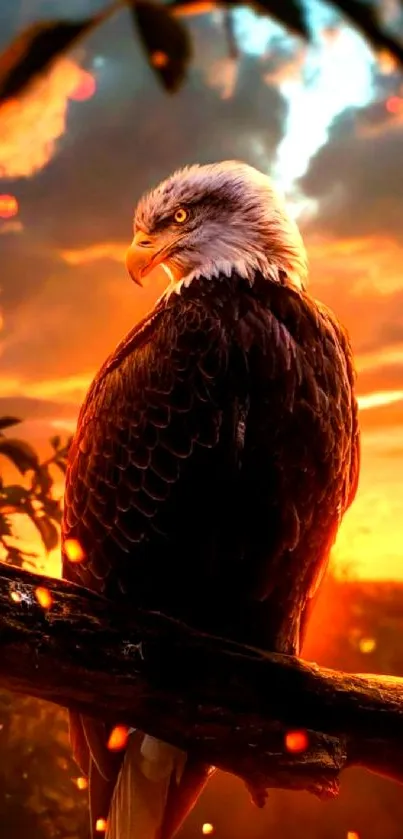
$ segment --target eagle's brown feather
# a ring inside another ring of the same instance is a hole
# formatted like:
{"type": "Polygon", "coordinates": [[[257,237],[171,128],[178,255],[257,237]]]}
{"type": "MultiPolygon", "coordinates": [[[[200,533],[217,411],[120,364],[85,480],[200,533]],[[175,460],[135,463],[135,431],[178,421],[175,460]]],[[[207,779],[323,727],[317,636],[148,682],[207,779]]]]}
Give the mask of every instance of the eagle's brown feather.
{"type": "MultiPolygon", "coordinates": [[[[63,575],[111,598],[146,608],[157,609],[206,630],[261,647],[271,647],[291,653],[299,650],[306,612],[320,571],[326,564],[342,515],[355,497],[359,468],[359,438],[352,357],[347,335],[332,313],[305,293],[257,275],[253,286],[235,275],[214,280],[201,280],[163,302],[123,341],[101,369],[82,408],[69,458],[62,539],[78,539],[85,553],[84,562],[72,564],[63,553],[63,575]]],[[[75,746],[79,760],[91,744],[91,723],[85,721],[85,739],[76,719],[75,746]]],[[[96,771],[96,749],[92,756],[92,772],[96,771]]]]}

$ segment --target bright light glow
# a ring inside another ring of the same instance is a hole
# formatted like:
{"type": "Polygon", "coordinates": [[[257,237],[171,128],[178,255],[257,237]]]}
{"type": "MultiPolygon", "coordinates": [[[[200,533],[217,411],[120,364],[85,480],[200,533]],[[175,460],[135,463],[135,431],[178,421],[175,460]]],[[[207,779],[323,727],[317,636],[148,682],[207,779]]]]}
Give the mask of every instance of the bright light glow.
{"type": "Polygon", "coordinates": [[[53,600],[52,596],[50,592],[47,588],[43,587],[37,587],[35,590],[35,595],[38,602],[40,606],[44,609],[48,609],[52,606],[53,600]]]}
{"type": "Polygon", "coordinates": [[[157,51],[151,54],[151,62],[155,68],[163,68],[167,66],[169,62],[169,58],[167,54],[161,51],[157,51]]]}
{"type": "Polygon", "coordinates": [[[202,834],[205,835],[212,835],[214,831],[214,826],[210,823],[204,823],[202,827],[202,834]]]}
{"type": "Polygon", "coordinates": [[[284,136],[278,148],[276,165],[272,174],[285,193],[292,189],[295,179],[304,174],[310,159],[327,140],[329,128],[335,117],[350,106],[363,106],[369,102],[373,91],[372,68],[376,60],[361,36],[343,22],[338,28],[334,28],[334,17],[324,5],[318,2],[312,2],[307,10],[316,42],[306,52],[306,62],[301,65],[299,74],[287,54],[295,51],[301,43],[301,39],[290,37],[279,24],[255,14],[250,9],[241,9],[235,13],[236,29],[243,52],[260,56],[265,52],[269,56],[274,43],[285,50],[285,71],[288,60],[290,72],[278,72],[278,86],[288,105],[284,136]],[[328,35],[330,25],[334,34],[330,39],[328,35]]]}
{"type": "Polygon", "coordinates": [[[9,100],[0,106],[0,165],[2,178],[29,177],[42,169],[52,158],[56,150],[56,141],[65,133],[68,102],[71,95],[81,84],[84,72],[73,60],[62,58],[46,73],[40,74],[20,97],[9,100]]]}
{"type": "Polygon", "coordinates": [[[90,73],[83,70],[77,85],[76,86],[69,95],[69,98],[76,101],[85,101],[92,97],[96,90],[96,81],[94,76],[90,73]]]}
{"type": "Polygon", "coordinates": [[[125,748],[129,735],[129,727],[121,725],[115,727],[112,731],[109,737],[107,745],[108,749],[112,751],[120,751],[125,748]]]}
{"type": "Polygon", "coordinates": [[[107,821],[101,818],[96,821],[96,831],[99,832],[105,832],[107,828],[107,821]]]}
{"type": "Polygon", "coordinates": [[[84,561],[85,555],[83,549],[78,540],[74,539],[67,539],[64,543],[64,550],[67,557],[70,562],[74,563],[78,563],[84,561]]]}
{"type": "Polygon", "coordinates": [[[293,731],[290,731],[286,734],[285,739],[285,746],[287,751],[291,753],[298,753],[306,751],[308,747],[309,743],[308,737],[306,731],[302,730],[297,730],[293,731]]]}
{"type": "Polygon", "coordinates": [[[284,190],[291,189],[294,180],[304,174],[311,158],[319,148],[327,142],[330,125],[336,116],[349,107],[358,107],[366,104],[370,101],[372,93],[372,79],[371,70],[374,60],[362,39],[355,31],[343,26],[336,38],[331,42],[324,42],[308,52],[306,64],[306,73],[312,77],[310,83],[303,79],[286,81],[280,84],[280,89],[287,100],[289,108],[285,126],[285,135],[278,148],[274,175],[284,190]]]}
{"type": "Polygon", "coordinates": [[[396,391],[381,391],[360,396],[357,399],[360,410],[364,410],[389,405],[403,400],[403,390],[398,390],[396,391]]]}
{"type": "Polygon", "coordinates": [[[14,217],[18,212],[19,207],[18,202],[15,196],[7,194],[0,194],[0,218],[4,219],[8,219],[14,217]]]}
{"type": "Polygon", "coordinates": [[[376,640],[373,638],[361,638],[358,643],[359,651],[365,654],[368,654],[372,652],[376,649],[376,640]]]}
{"type": "Polygon", "coordinates": [[[385,106],[388,112],[393,114],[402,113],[403,111],[403,98],[398,96],[391,96],[386,100],[386,104],[385,106]]]}
{"type": "Polygon", "coordinates": [[[88,788],[88,782],[86,778],[84,777],[79,777],[74,780],[77,787],[80,791],[82,791],[88,788]]]}

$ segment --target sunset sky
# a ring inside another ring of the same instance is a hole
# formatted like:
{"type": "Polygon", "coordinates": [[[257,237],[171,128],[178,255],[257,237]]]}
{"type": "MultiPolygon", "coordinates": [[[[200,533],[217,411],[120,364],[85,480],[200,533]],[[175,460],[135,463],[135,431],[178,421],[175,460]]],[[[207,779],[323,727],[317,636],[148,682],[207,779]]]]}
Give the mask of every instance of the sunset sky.
{"type": "MultiPolygon", "coordinates": [[[[158,285],[140,292],[127,278],[122,262],[130,238],[133,208],[140,193],[181,164],[238,157],[272,174],[285,192],[305,236],[311,265],[310,292],[331,306],[350,331],[356,357],[363,443],[362,470],[358,496],[342,526],[335,549],[336,565],[362,577],[403,579],[403,79],[384,55],[378,62],[356,33],[319,3],[308,3],[308,9],[316,43],[308,48],[274,24],[241,9],[236,20],[244,55],[237,66],[228,61],[220,14],[188,20],[195,38],[195,60],[187,83],[175,97],[165,94],[148,67],[126,11],[104,26],[28,92],[23,101],[0,108],[0,193],[17,197],[20,212],[9,219],[0,219],[0,303],[3,321],[0,376],[0,414],[13,413],[26,419],[19,432],[44,450],[49,435],[73,431],[78,408],[96,369],[116,343],[162,292],[158,285]]],[[[83,16],[106,5],[98,0],[39,0],[15,3],[0,0],[0,48],[23,26],[36,18],[69,15],[83,16]]],[[[384,18],[394,27],[394,2],[382,3],[384,18]]]]}

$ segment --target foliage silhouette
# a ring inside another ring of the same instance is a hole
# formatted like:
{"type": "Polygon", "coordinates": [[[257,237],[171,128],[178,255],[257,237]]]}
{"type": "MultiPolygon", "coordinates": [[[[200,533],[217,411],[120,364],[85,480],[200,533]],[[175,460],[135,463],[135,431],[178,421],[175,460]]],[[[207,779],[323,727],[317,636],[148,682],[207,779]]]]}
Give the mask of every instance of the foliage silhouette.
{"type": "Polygon", "coordinates": [[[1,417],[0,422],[0,456],[6,458],[25,480],[24,483],[5,483],[0,471],[0,543],[3,561],[13,565],[38,568],[38,558],[36,554],[26,549],[13,532],[11,516],[18,514],[25,516],[33,523],[40,536],[44,548],[47,552],[57,547],[59,539],[59,526],[62,514],[61,501],[53,497],[54,477],[54,466],[64,474],[66,469],[66,461],[71,437],[64,444],[58,436],[53,437],[50,442],[54,452],[48,459],[41,461],[33,447],[24,440],[7,436],[2,432],[22,422],[16,417],[1,417]]]}
{"type": "MultiPolygon", "coordinates": [[[[71,757],[68,736],[66,715],[62,710],[29,697],[21,696],[2,690],[0,694],[0,746],[2,757],[0,761],[0,823],[7,826],[7,835],[17,837],[30,835],[31,839],[55,839],[59,837],[86,837],[87,817],[85,792],[78,789],[76,782],[78,771],[71,757]]],[[[15,417],[0,417],[0,455],[7,459],[25,480],[24,484],[3,482],[0,463],[0,541],[3,562],[40,571],[40,557],[35,553],[26,550],[18,537],[13,535],[12,516],[18,514],[27,515],[36,527],[46,551],[56,547],[59,541],[60,502],[52,497],[55,467],[64,474],[70,439],[63,443],[58,435],[49,440],[54,453],[42,462],[33,447],[21,439],[7,437],[3,432],[19,424],[21,420],[15,417]]]]}
{"type": "MultiPolygon", "coordinates": [[[[192,55],[191,33],[179,18],[211,10],[217,4],[185,0],[173,0],[163,4],[146,0],[115,0],[101,12],[91,17],[73,21],[51,21],[32,25],[17,36],[0,57],[0,104],[23,93],[35,78],[46,72],[57,59],[69,49],[76,46],[79,41],[123,8],[130,8],[137,33],[144,48],[150,65],[167,91],[174,92],[183,84],[192,55]]],[[[329,5],[351,23],[377,52],[388,52],[403,68],[403,42],[392,36],[380,21],[377,3],[359,0],[333,0],[329,5]]],[[[242,5],[249,5],[259,14],[274,18],[290,32],[310,41],[311,33],[305,14],[303,0],[261,0],[242,3],[231,0],[224,0],[219,5],[224,9],[227,19],[226,31],[231,34],[228,39],[230,55],[234,53],[233,32],[230,19],[233,9],[242,5]]]]}

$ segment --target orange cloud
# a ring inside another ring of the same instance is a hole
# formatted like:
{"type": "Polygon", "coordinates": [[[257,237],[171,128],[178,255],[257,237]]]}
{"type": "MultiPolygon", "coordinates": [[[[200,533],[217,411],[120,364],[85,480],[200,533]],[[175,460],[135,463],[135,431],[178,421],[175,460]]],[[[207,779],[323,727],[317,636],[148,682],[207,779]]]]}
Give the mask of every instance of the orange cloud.
{"type": "Polygon", "coordinates": [[[111,242],[103,242],[85,248],[65,250],[60,253],[61,258],[70,265],[81,265],[104,259],[111,259],[120,263],[124,262],[129,243],[111,242]]]}
{"type": "Polygon", "coordinates": [[[280,85],[285,82],[294,81],[301,81],[306,59],[307,50],[305,45],[302,45],[291,54],[277,60],[272,69],[265,72],[263,76],[265,82],[270,85],[280,85]]]}
{"type": "Polygon", "coordinates": [[[9,101],[0,107],[0,177],[4,179],[30,176],[42,169],[52,158],[56,149],[56,142],[66,131],[66,118],[69,98],[79,86],[83,76],[89,75],[70,59],[61,59],[50,71],[33,82],[23,97],[9,101]]]}
{"type": "Polygon", "coordinates": [[[403,400],[403,390],[396,391],[380,391],[360,396],[358,396],[358,403],[361,411],[384,406],[392,404],[403,400]]]}
{"type": "Polygon", "coordinates": [[[14,377],[10,377],[4,376],[0,377],[0,397],[19,396],[21,393],[30,398],[43,399],[62,400],[64,404],[70,402],[77,404],[82,398],[86,392],[93,378],[93,373],[80,375],[61,377],[57,379],[31,381],[27,381],[14,377]]]}
{"type": "Polygon", "coordinates": [[[308,250],[310,261],[316,275],[316,268],[320,265],[321,277],[320,282],[335,285],[335,274],[343,275],[345,281],[353,277],[354,286],[350,288],[350,293],[368,295],[369,290],[383,296],[397,289],[403,289],[403,245],[393,238],[385,235],[346,238],[342,239],[318,237],[310,237],[308,250]]]}
{"type": "Polygon", "coordinates": [[[205,81],[208,86],[218,91],[221,99],[229,99],[233,96],[238,78],[239,68],[239,58],[223,57],[209,65],[205,73],[205,81]]]}
{"type": "Polygon", "coordinates": [[[23,224],[19,221],[14,220],[10,221],[6,221],[0,224],[0,235],[4,235],[12,233],[19,233],[23,231],[23,224]]]}

